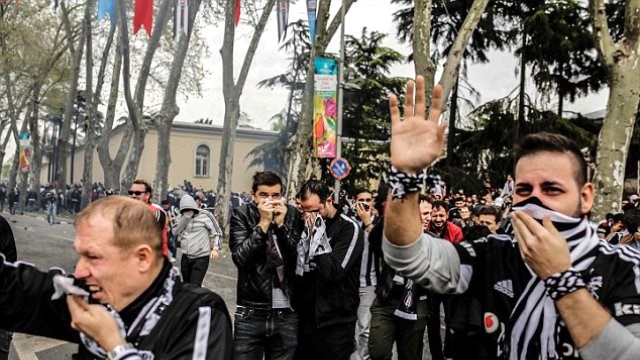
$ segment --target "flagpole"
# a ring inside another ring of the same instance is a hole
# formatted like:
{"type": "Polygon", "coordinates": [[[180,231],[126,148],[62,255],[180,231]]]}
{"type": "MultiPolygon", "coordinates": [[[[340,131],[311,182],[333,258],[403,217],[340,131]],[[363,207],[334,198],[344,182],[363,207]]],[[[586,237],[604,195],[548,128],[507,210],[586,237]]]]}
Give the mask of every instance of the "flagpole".
{"type": "MultiPolygon", "coordinates": [[[[340,44],[339,66],[337,88],[338,103],[336,123],[337,130],[336,139],[336,158],[340,158],[342,150],[342,140],[343,118],[343,95],[344,69],[345,47],[345,1],[342,0],[341,9],[341,21],[340,44]]],[[[341,186],[341,180],[335,178],[335,185],[334,202],[337,204],[339,200],[339,194],[341,186]]]]}

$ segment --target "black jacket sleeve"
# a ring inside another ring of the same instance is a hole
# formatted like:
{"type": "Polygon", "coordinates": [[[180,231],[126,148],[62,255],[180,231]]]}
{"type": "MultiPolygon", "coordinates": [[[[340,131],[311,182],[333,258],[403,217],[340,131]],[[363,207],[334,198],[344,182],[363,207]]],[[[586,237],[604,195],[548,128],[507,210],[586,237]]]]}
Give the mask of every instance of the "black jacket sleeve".
{"type": "Polygon", "coordinates": [[[175,305],[188,307],[185,314],[178,320],[172,318],[164,324],[162,332],[153,336],[149,336],[150,341],[158,341],[162,339],[164,351],[160,354],[156,354],[156,358],[169,360],[178,359],[209,359],[232,360],[233,341],[231,320],[223,300],[217,295],[205,289],[201,290],[195,301],[191,299],[188,304],[180,301],[175,305]]]}
{"type": "Polygon", "coordinates": [[[340,219],[342,222],[340,227],[334,235],[333,247],[331,253],[322,255],[316,258],[317,268],[323,279],[328,282],[340,282],[353,266],[359,266],[364,248],[364,241],[363,234],[356,223],[352,220],[340,219]]]}
{"type": "Polygon", "coordinates": [[[296,208],[290,205],[287,205],[287,214],[285,220],[285,224],[279,228],[275,228],[275,233],[279,244],[284,244],[287,252],[294,259],[296,258],[297,246],[301,238],[302,231],[304,226],[304,222],[300,214],[296,208]]]}
{"type": "Polygon", "coordinates": [[[266,254],[266,241],[267,235],[258,225],[258,221],[251,221],[249,214],[251,205],[249,204],[241,207],[234,212],[231,218],[230,239],[229,245],[232,255],[232,259],[235,265],[240,268],[248,266],[252,266],[253,260],[260,254],[266,254]]]}
{"type": "Polygon", "coordinates": [[[62,274],[62,270],[51,270],[46,273],[40,271],[30,264],[7,262],[2,254],[0,254],[0,328],[12,331],[20,332],[74,342],[79,342],[78,333],[71,328],[71,319],[65,299],[51,300],[53,292],[53,275],[62,274]]]}
{"type": "Polygon", "coordinates": [[[17,253],[15,244],[15,240],[13,235],[12,230],[8,222],[4,217],[0,216],[0,253],[3,253],[7,261],[12,262],[17,261],[17,253]]]}

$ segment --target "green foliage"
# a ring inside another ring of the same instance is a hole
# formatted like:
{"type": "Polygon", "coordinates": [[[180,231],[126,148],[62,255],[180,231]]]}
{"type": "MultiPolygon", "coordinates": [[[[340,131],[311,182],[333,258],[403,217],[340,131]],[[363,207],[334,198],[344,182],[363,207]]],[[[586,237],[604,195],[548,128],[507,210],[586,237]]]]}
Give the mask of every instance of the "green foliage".
{"type": "MultiPolygon", "coordinates": [[[[483,182],[486,178],[494,186],[503,184],[506,174],[513,173],[513,155],[512,150],[517,140],[515,136],[516,116],[517,112],[515,99],[505,98],[489,102],[477,108],[470,116],[474,122],[474,129],[458,130],[454,154],[458,157],[459,167],[447,168],[440,163],[436,165],[434,171],[441,174],[455,178],[457,183],[463,184],[466,191],[478,193],[484,188],[483,182]]],[[[557,132],[565,135],[575,140],[581,148],[585,147],[594,152],[597,140],[597,132],[593,132],[594,124],[583,118],[573,119],[565,119],[550,111],[541,111],[528,106],[526,120],[519,130],[521,136],[541,131],[557,132]]]]}
{"type": "MultiPolygon", "coordinates": [[[[433,1],[431,12],[431,34],[433,46],[432,55],[435,61],[445,59],[471,7],[473,0],[452,0],[450,1],[433,1]]],[[[466,48],[463,57],[474,62],[488,63],[487,51],[492,48],[499,49],[504,48],[506,35],[501,26],[503,9],[503,1],[490,1],[471,38],[469,44],[466,48]]],[[[413,25],[414,0],[393,0],[392,2],[408,6],[397,11],[393,14],[394,20],[397,24],[397,37],[404,42],[411,42],[413,38],[413,25]]]]}
{"type": "Polygon", "coordinates": [[[579,96],[583,96],[599,90],[606,84],[607,78],[605,70],[599,61],[592,33],[590,31],[590,20],[588,10],[576,1],[570,0],[549,2],[529,12],[527,17],[523,18],[523,33],[527,35],[526,48],[519,48],[515,54],[521,54],[525,51],[525,63],[530,66],[534,81],[538,90],[548,98],[554,92],[560,100],[559,111],[562,111],[562,100],[566,98],[572,102],[579,96]]]}

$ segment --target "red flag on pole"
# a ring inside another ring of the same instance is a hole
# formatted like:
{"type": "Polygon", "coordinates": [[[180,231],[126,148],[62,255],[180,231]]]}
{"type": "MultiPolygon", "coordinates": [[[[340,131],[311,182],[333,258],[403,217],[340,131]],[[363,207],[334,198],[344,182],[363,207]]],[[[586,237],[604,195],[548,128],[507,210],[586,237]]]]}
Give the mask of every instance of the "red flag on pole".
{"type": "Polygon", "coordinates": [[[239,22],[240,15],[241,9],[241,0],[235,0],[234,18],[235,22],[235,26],[237,26],[239,22]]]}
{"type": "Polygon", "coordinates": [[[149,37],[151,35],[153,16],[153,0],[135,0],[134,10],[133,29],[133,33],[136,34],[142,25],[144,27],[149,37]]]}

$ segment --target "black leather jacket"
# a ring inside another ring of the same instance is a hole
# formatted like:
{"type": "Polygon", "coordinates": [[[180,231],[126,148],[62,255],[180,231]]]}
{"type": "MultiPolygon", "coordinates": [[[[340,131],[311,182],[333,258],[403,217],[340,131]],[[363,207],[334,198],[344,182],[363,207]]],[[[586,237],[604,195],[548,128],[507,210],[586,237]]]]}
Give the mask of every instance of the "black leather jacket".
{"type": "MultiPolygon", "coordinates": [[[[258,225],[260,218],[259,210],[254,202],[236,208],[231,218],[230,241],[229,245],[232,255],[232,259],[238,270],[237,287],[237,304],[266,309],[270,309],[272,304],[272,293],[273,281],[276,274],[275,268],[267,263],[267,235],[258,225]]],[[[283,289],[289,298],[289,302],[293,307],[293,286],[295,275],[297,252],[296,247],[300,239],[304,223],[300,213],[294,206],[288,205],[284,224],[280,229],[273,223],[268,231],[276,235],[278,246],[284,263],[285,277],[283,289]]]]}
{"type": "Polygon", "coordinates": [[[11,227],[8,222],[4,217],[0,216],[0,253],[2,253],[7,261],[12,262],[17,261],[17,255],[15,242],[11,227]]]}

